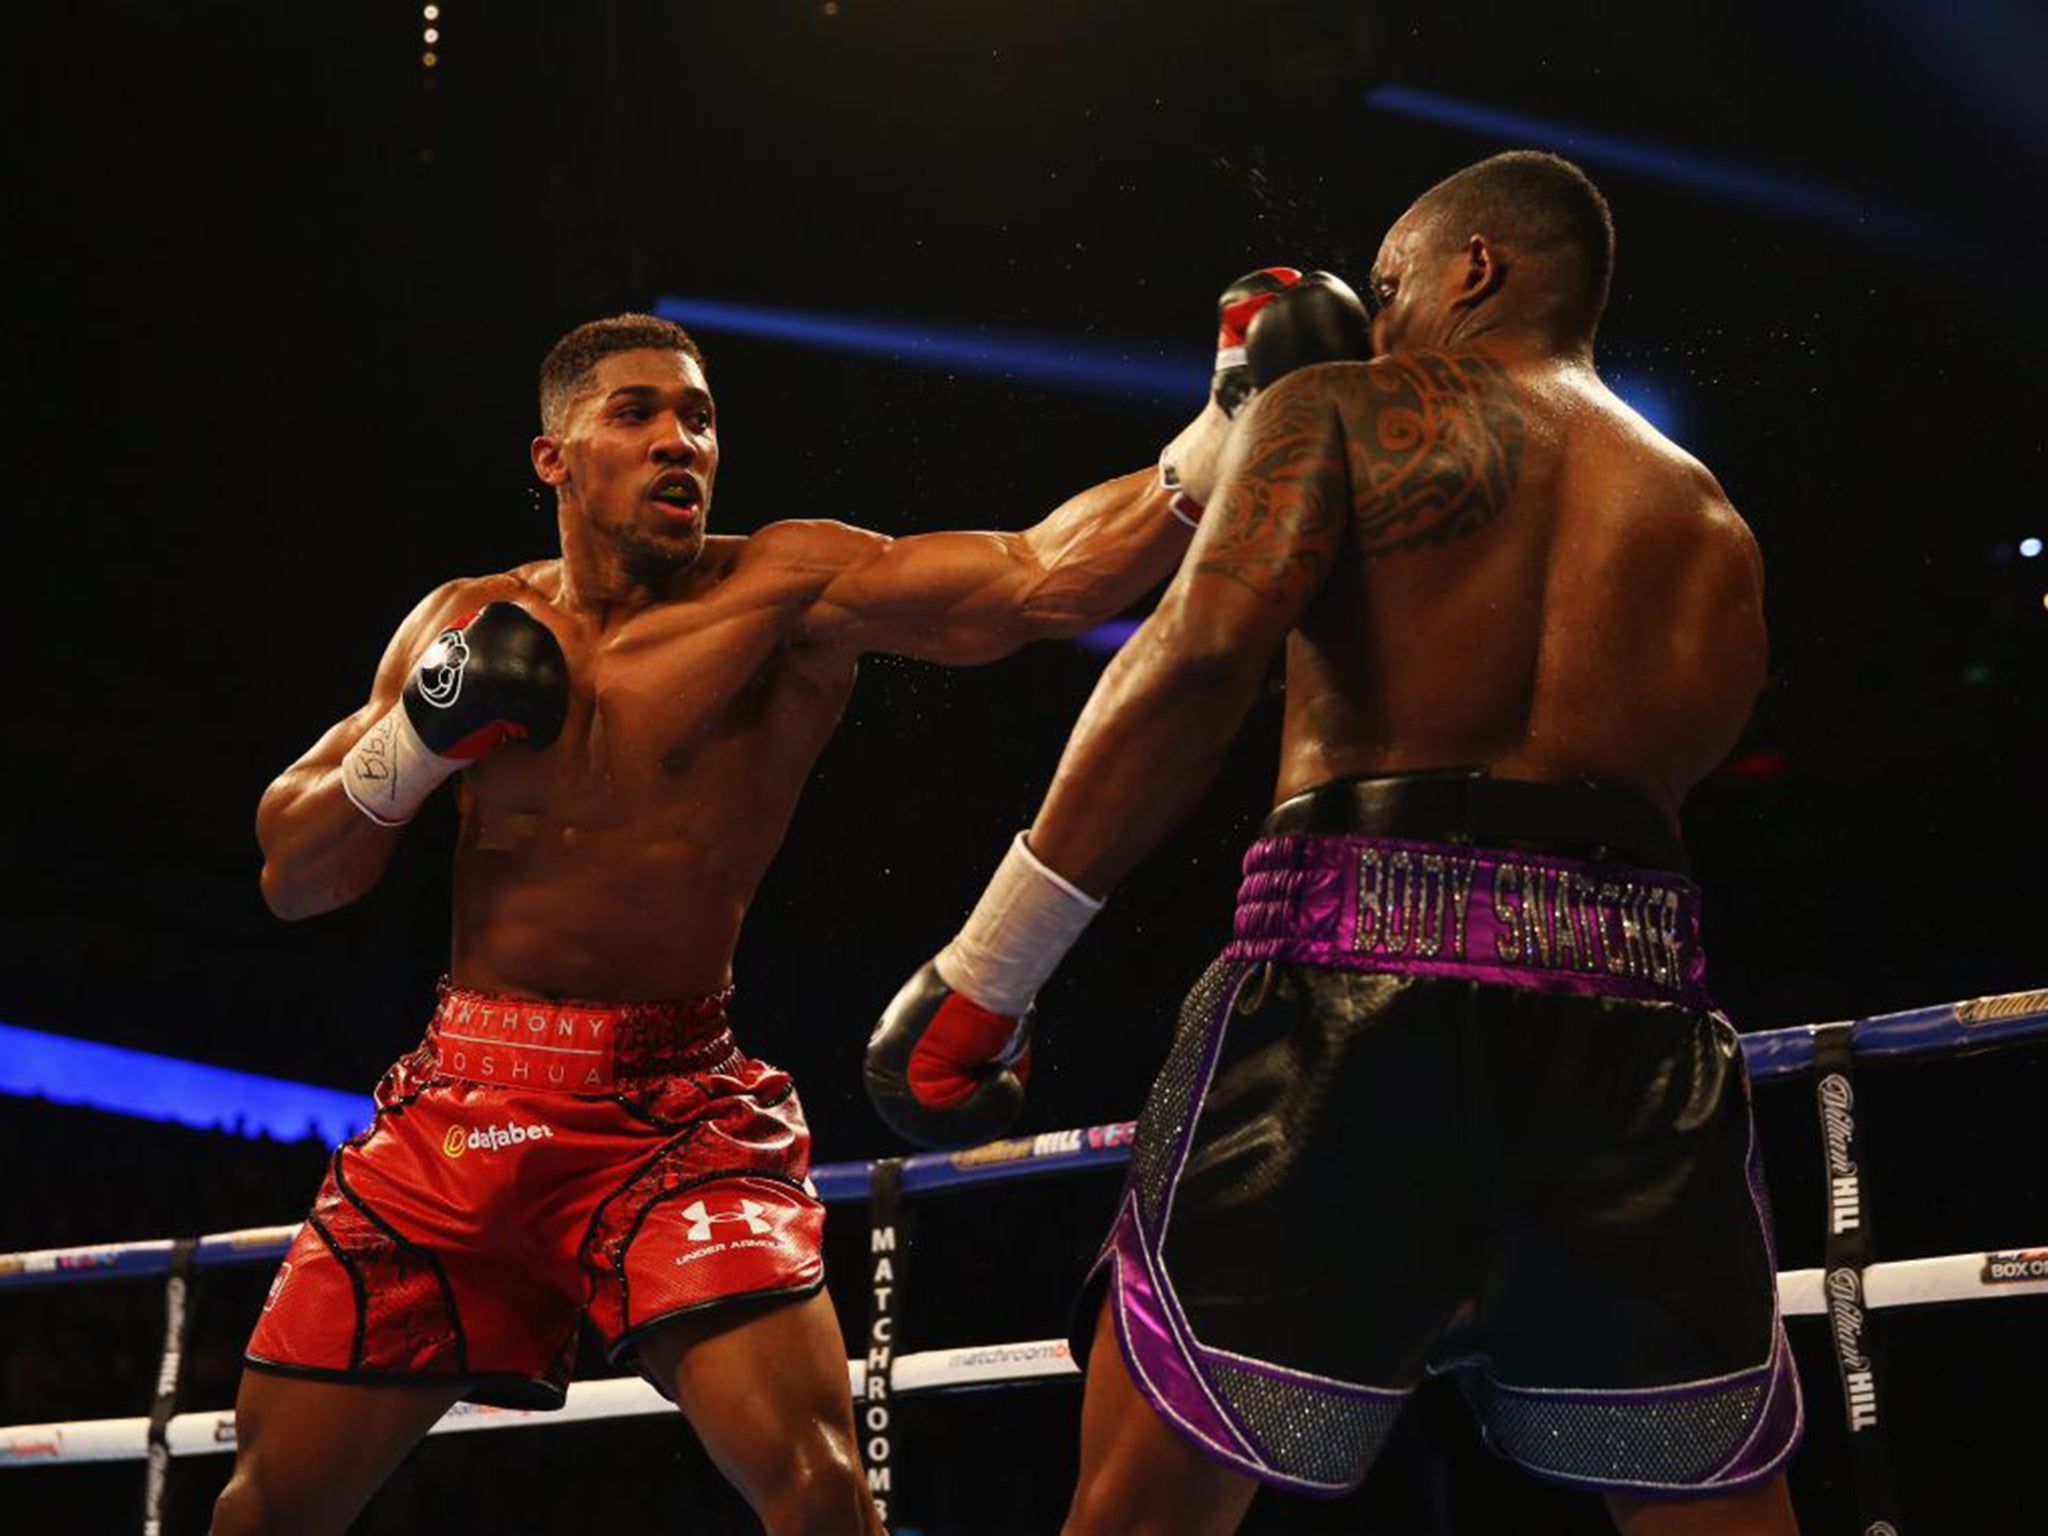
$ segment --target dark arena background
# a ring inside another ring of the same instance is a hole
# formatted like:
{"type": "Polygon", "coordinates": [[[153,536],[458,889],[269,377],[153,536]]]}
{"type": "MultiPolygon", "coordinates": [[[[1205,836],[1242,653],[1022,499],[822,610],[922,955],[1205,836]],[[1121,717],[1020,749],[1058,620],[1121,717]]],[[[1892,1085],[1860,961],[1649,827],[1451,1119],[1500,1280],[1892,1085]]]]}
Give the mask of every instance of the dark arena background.
{"type": "MultiPolygon", "coordinates": [[[[272,5],[89,0],[12,19],[16,410],[5,777],[0,1253],[293,1223],[318,1183],[325,1145],[223,1110],[198,1126],[121,1112],[173,1058],[362,1095],[418,1033],[446,955],[451,796],[432,801],[379,890],[346,912],[287,926],[259,900],[252,813],[265,784],[361,697],[394,624],[436,583],[552,553],[555,527],[526,463],[539,357],[574,322],[659,305],[699,335],[722,412],[715,532],[827,516],[889,531],[1025,525],[1081,486],[1149,463],[1202,399],[1218,288],[1245,269],[1282,261],[1363,280],[1385,226],[1438,177],[1503,147],[1551,148],[1583,163],[1613,203],[1620,264],[1598,360],[1618,391],[1715,470],[1765,551],[1774,665],[1746,740],[1686,809],[1717,996],[1745,1030],[1778,1029],[2039,989],[2048,982],[2048,729],[2048,288],[2048,14],[2024,0],[1512,5],[890,0],[272,5]],[[66,1079],[47,1035],[144,1052],[66,1079]]],[[[749,920],[736,965],[742,1043],[797,1073],[823,1164],[902,1155],[860,1092],[862,1042],[897,983],[951,934],[1047,779],[1115,634],[963,672],[873,657],[749,920]]],[[[1905,1534],[2038,1528],[2048,1299],[1986,1288],[1979,1297],[1869,1312],[1883,1434],[1852,1433],[1828,1316],[1792,1317],[1809,1422],[1790,1480],[1806,1531],[1862,1531],[1858,1464],[1888,1462],[1905,1534]]],[[[1269,800],[1278,696],[1259,705],[1203,808],[1119,893],[1040,1000],[1039,1068],[1020,1135],[1128,1121],[1161,1059],[1178,999],[1224,937],[1239,852],[1269,800]]],[[[2029,1042],[1859,1063],[1855,1106],[1871,1260],[2048,1252],[2041,1132],[2048,1047],[2029,1042]]],[[[746,1531],[757,1527],[672,1413],[431,1437],[360,1518],[363,1532],[746,1531]]],[[[902,1353],[1057,1338],[1119,1184],[1111,1164],[906,1199],[908,1243],[894,1305],[902,1353]]],[[[936,1536],[1054,1531],[1076,1472],[1077,1377],[896,1395],[889,1425],[893,1529],[936,1536]]],[[[1461,1399],[1427,1387],[1363,1490],[1327,1503],[1262,1494],[1245,1529],[1259,1533],[1602,1531],[1598,1501],[1531,1483],[1483,1449],[1461,1399]]],[[[0,1290],[0,1423],[50,1426],[151,1413],[166,1329],[162,1275],[0,1290]]],[[[71,1461],[18,1436],[0,1456],[0,1531],[100,1533],[142,1528],[142,1460],[71,1461]]],[[[1783,1270],[1823,1265],[1824,1150],[1810,1073],[1756,1087],[1783,1270]]],[[[197,1272],[177,1411],[228,1406],[269,1260],[197,1272]]],[[[849,1341],[869,1330],[866,1204],[833,1204],[827,1258],[849,1341]]],[[[231,1456],[172,1458],[160,1529],[202,1532],[231,1456]]]]}

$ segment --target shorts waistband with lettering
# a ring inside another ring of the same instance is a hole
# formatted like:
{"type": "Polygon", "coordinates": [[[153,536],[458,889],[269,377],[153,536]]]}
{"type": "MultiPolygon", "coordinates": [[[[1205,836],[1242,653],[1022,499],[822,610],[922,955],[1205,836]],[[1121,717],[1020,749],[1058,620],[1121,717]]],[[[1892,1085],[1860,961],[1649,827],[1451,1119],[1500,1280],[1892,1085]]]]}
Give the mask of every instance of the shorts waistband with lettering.
{"type": "Polygon", "coordinates": [[[440,1075],[520,1089],[607,1094],[631,1081],[711,1068],[736,1051],[726,1011],[730,990],[704,998],[651,1003],[611,1004],[524,999],[458,988],[444,980],[424,1045],[440,1075]]]}
{"type": "Polygon", "coordinates": [[[1228,959],[1281,961],[1350,970],[1451,977],[1540,990],[1707,1006],[1698,889],[1681,876],[1545,854],[1353,835],[1286,835],[1259,839],[1247,850],[1228,959]]]}

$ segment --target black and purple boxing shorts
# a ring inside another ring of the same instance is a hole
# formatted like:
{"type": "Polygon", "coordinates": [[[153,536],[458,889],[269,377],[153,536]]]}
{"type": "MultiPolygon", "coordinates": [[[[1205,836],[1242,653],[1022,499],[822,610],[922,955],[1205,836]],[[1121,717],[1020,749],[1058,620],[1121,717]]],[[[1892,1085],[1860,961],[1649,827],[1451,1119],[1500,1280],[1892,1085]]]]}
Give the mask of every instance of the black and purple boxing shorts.
{"type": "MultiPolygon", "coordinates": [[[[1496,1450],[1543,1479],[1601,1491],[1692,1496],[1754,1485],[1782,1468],[1801,1435],[1800,1391],[1778,1313],[1774,1261],[1742,1057],[1734,1030],[1704,992],[1698,892],[1682,875],[1568,840],[1495,835],[1493,843],[1331,830],[1332,821],[1387,825],[1380,779],[1327,787],[1280,806],[1246,856],[1232,940],[1187,997],[1171,1051],[1141,1116],[1129,1181],[1088,1295],[1105,1294],[1131,1377],[1163,1418],[1215,1459],[1264,1481],[1309,1493],[1339,1493],[1361,1482],[1412,1390],[1429,1374],[1458,1380],[1496,1450]]],[[[1613,792],[1558,788],[1561,826],[1584,820],[1571,797],[1613,792]]],[[[1519,785],[1509,804],[1539,809],[1551,786],[1519,785]]],[[[1077,1329],[1084,1349],[1097,1314],[1089,1305],[1077,1329]]]]}

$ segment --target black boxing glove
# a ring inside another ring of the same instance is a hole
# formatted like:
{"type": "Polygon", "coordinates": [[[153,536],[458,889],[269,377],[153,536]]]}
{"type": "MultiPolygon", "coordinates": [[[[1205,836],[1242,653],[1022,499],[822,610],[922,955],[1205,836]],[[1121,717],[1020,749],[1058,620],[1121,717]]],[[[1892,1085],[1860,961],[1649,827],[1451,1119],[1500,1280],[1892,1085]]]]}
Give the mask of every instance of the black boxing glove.
{"type": "Polygon", "coordinates": [[[1302,276],[1296,268],[1276,266],[1257,270],[1231,283],[1219,297],[1216,351],[1210,391],[1201,413],[1162,450],[1159,461],[1161,485],[1170,494],[1169,509],[1174,518],[1193,528],[1200,517],[1231,422],[1251,391],[1245,363],[1245,331],[1260,309],[1302,276]]]}
{"type": "Polygon", "coordinates": [[[1218,346],[1210,400],[1203,413],[1161,453],[1161,481],[1173,495],[1170,507],[1175,516],[1192,526],[1212,492],[1231,423],[1254,394],[1295,369],[1321,362],[1369,359],[1372,355],[1369,314],[1355,292],[1327,271],[1304,274],[1289,267],[1269,267],[1234,281],[1220,297],[1218,346]]]}
{"type": "Polygon", "coordinates": [[[1261,306],[1247,321],[1244,346],[1245,368],[1250,391],[1262,390],[1294,370],[1322,362],[1369,360],[1373,354],[1368,310],[1355,292],[1332,273],[1317,271],[1305,275],[1261,306]]]}
{"type": "Polygon", "coordinates": [[[567,662],[551,629],[516,604],[499,601],[441,631],[422,654],[402,691],[400,703],[371,726],[342,762],[342,785],[351,802],[370,819],[388,827],[408,823],[434,788],[510,738],[543,748],[556,740],[566,715],[568,696],[567,662]]]}

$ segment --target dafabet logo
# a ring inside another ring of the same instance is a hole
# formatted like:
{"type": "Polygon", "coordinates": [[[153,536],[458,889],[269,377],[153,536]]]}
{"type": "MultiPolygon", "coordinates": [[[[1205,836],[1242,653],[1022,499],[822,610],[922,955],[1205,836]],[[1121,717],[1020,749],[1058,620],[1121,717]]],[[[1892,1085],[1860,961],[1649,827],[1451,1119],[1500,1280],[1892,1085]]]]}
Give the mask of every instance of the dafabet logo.
{"type": "Polygon", "coordinates": [[[443,1152],[450,1158],[460,1158],[469,1150],[497,1150],[555,1136],[553,1127],[545,1124],[522,1125],[514,1123],[471,1129],[458,1125],[451,1126],[444,1137],[443,1152]]]}

